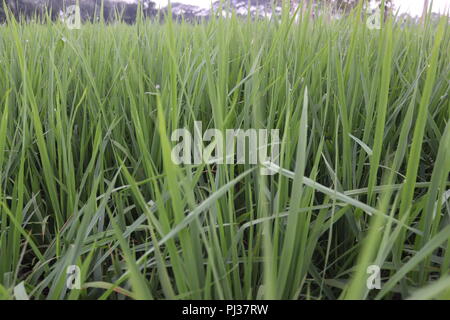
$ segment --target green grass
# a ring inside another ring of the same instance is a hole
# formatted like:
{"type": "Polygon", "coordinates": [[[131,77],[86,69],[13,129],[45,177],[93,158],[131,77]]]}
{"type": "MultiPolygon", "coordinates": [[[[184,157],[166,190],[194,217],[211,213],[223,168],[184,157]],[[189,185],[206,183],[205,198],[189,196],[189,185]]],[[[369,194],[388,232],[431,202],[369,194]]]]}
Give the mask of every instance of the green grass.
{"type": "Polygon", "coordinates": [[[285,11],[281,20],[215,19],[197,24],[167,20],[163,23],[141,20],[136,24],[84,24],[80,30],[69,30],[61,23],[16,22],[12,17],[0,31],[0,298],[65,299],[446,299],[450,298],[450,122],[450,36],[448,18],[403,26],[387,17],[380,30],[368,30],[358,10],[338,21],[301,15],[296,22],[285,11]],[[262,176],[256,165],[175,165],[171,160],[171,131],[185,127],[193,132],[194,121],[201,121],[204,129],[280,129],[280,158],[278,175],[262,176]],[[66,289],[66,267],[75,264],[81,268],[82,290],[66,289]],[[367,290],[367,266],[374,264],[382,269],[382,290],[367,290]]]}

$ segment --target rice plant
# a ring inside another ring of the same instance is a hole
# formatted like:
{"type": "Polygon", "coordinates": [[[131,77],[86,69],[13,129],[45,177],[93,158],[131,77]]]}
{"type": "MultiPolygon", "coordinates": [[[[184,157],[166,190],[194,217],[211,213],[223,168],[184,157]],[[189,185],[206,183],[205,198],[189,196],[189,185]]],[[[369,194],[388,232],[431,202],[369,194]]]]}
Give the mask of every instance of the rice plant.
{"type": "Polygon", "coordinates": [[[79,30],[70,30],[62,22],[17,20],[10,14],[0,34],[0,299],[446,299],[450,298],[450,98],[450,37],[448,16],[435,21],[429,17],[422,23],[399,24],[391,14],[383,17],[380,30],[367,28],[361,5],[342,19],[329,19],[324,15],[313,15],[304,7],[293,15],[285,8],[280,18],[251,20],[234,14],[195,23],[183,21],[139,19],[136,24],[85,22],[79,30]],[[195,123],[224,132],[228,129],[278,129],[280,133],[280,161],[254,164],[177,164],[172,161],[172,132],[180,127],[195,131],[195,123]],[[71,289],[67,284],[69,266],[79,268],[79,286],[71,289]],[[379,286],[371,287],[368,280],[380,270],[379,286]],[[262,168],[278,172],[272,175],[261,175],[262,168]]]}

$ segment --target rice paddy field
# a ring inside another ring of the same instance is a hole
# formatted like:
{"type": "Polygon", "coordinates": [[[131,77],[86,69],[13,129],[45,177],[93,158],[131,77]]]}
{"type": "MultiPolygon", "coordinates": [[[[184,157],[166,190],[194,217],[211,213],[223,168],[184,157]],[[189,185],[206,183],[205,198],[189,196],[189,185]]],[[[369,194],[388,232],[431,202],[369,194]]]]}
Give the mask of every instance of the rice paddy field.
{"type": "Polygon", "coordinates": [[[448,18],[402,23],[387,14],[378,29],[367,28],[361,5],[342,19],[329,19],[324,15],[314,17],[300,9],[294,17],[286,9],[279,19],[217,18],[195,23],[166,19],[162,22],[139,18],[136,24],[114,23],[84,23],[80,30],[69,30],[64,23],[47,21],[16,21],[10,14],[7,23],[0,27],[0,298],[5,299],[289,299],[306,300],[333,299],[450,299],[450,36],[448,18]],[[279,158],[277,163],[239,164],[200,163],[179,165],[172,161],[172,131],[183,127],[193,132],[196,120],[206,129],[280,129],[279,158]],[[67,284],[69,266],[79,268],[79,287],[71,288],[67,284]],[[262,175],[260,168],[272,169],[276,174],[262,175]]]}

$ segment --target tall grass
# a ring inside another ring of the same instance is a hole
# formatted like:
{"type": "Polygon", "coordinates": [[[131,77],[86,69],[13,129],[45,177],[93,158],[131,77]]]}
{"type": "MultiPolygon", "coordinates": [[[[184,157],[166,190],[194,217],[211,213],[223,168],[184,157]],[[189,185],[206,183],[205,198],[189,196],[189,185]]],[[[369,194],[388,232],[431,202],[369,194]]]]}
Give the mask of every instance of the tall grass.
{"type": "Polygon", "coordinates": [[[80,30],[68,30],[61,22],[17,22],[11,15],[0,33],[0,297],[44,299],[344,299],[450,298],[450,195],[449,191],[450,151],[450,34],[447,16],[437,23],[429,19],[423,24],[400,24],[388,16],[379,31],[367,29],[359,7],[346,18],[330,21],[322,15],[313,19],[303,8],[295,21],[285,8],[281,19],[251,21],[233,16],[195,24],[165,19],[164,23],[141,20],[135,25],[85,23],[80,30]],[[255,165],[175,165],[171,160],[171,131],[184,127],[194,132],[194,121],[201,121],[204,129],[268,128],[280,130],[280,165],[265,164],[280,171],[277,175],[263,176],[255,165]],[[379,265],[382,271],[381,290],[369,290],[366,285],[368,265],[379,265]],[[81,269],[82,289],[66,289],[67,266],[78,265],[81,269]]]}

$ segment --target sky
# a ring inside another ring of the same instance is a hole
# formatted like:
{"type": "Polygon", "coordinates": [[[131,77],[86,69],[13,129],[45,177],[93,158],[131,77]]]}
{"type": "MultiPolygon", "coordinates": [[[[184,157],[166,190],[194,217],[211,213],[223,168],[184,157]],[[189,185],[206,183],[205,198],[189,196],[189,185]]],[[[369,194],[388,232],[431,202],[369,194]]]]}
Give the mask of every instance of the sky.
{"type": "MultiPolygon", "coordinates": [[[[422,14],[423,6],[423,0],[394,0],[396,7],[402,12],[407,12],[413,16],[422,14]]],[[[450,9],[450,0],[433,0],[433,6],[432,11],[434,12],[443,13],[450,9]]]]}
{"type": "MultiPolygon", "coordinates": [[[[424,1],[422,0],[393,0],[395,5],[400,11],[400,13],[406,12],[412,15],[412,16],[421,15],[424,1]]],[[[450,9],[450,0],[434,0],[433,5],[432,12],[438,12],[443,13],[450,9]]],[[[193,5],[204,8],[209,8],[212,0],[172,0],[172,2],[176,2],[186,4],[193,5]]],[[[151,0],[155,2],[157,7],[164,7],[168,5],[168,0],[151,0]]],[[[126,2],[134,2],[134,0],[123,0],[126,2]]]]}
{"type": "MultiPolygon", "coordinates": [[[[204,8],[209,8],[211,3],[211,1],[209,0],[172,0],[173,4],[174,2],[192,5],[204,8]]],[[[156,3],[156,6],[160,6],[163,7],[167,6],[168,1],[166,0],[151,0],[156,3]]]]}

